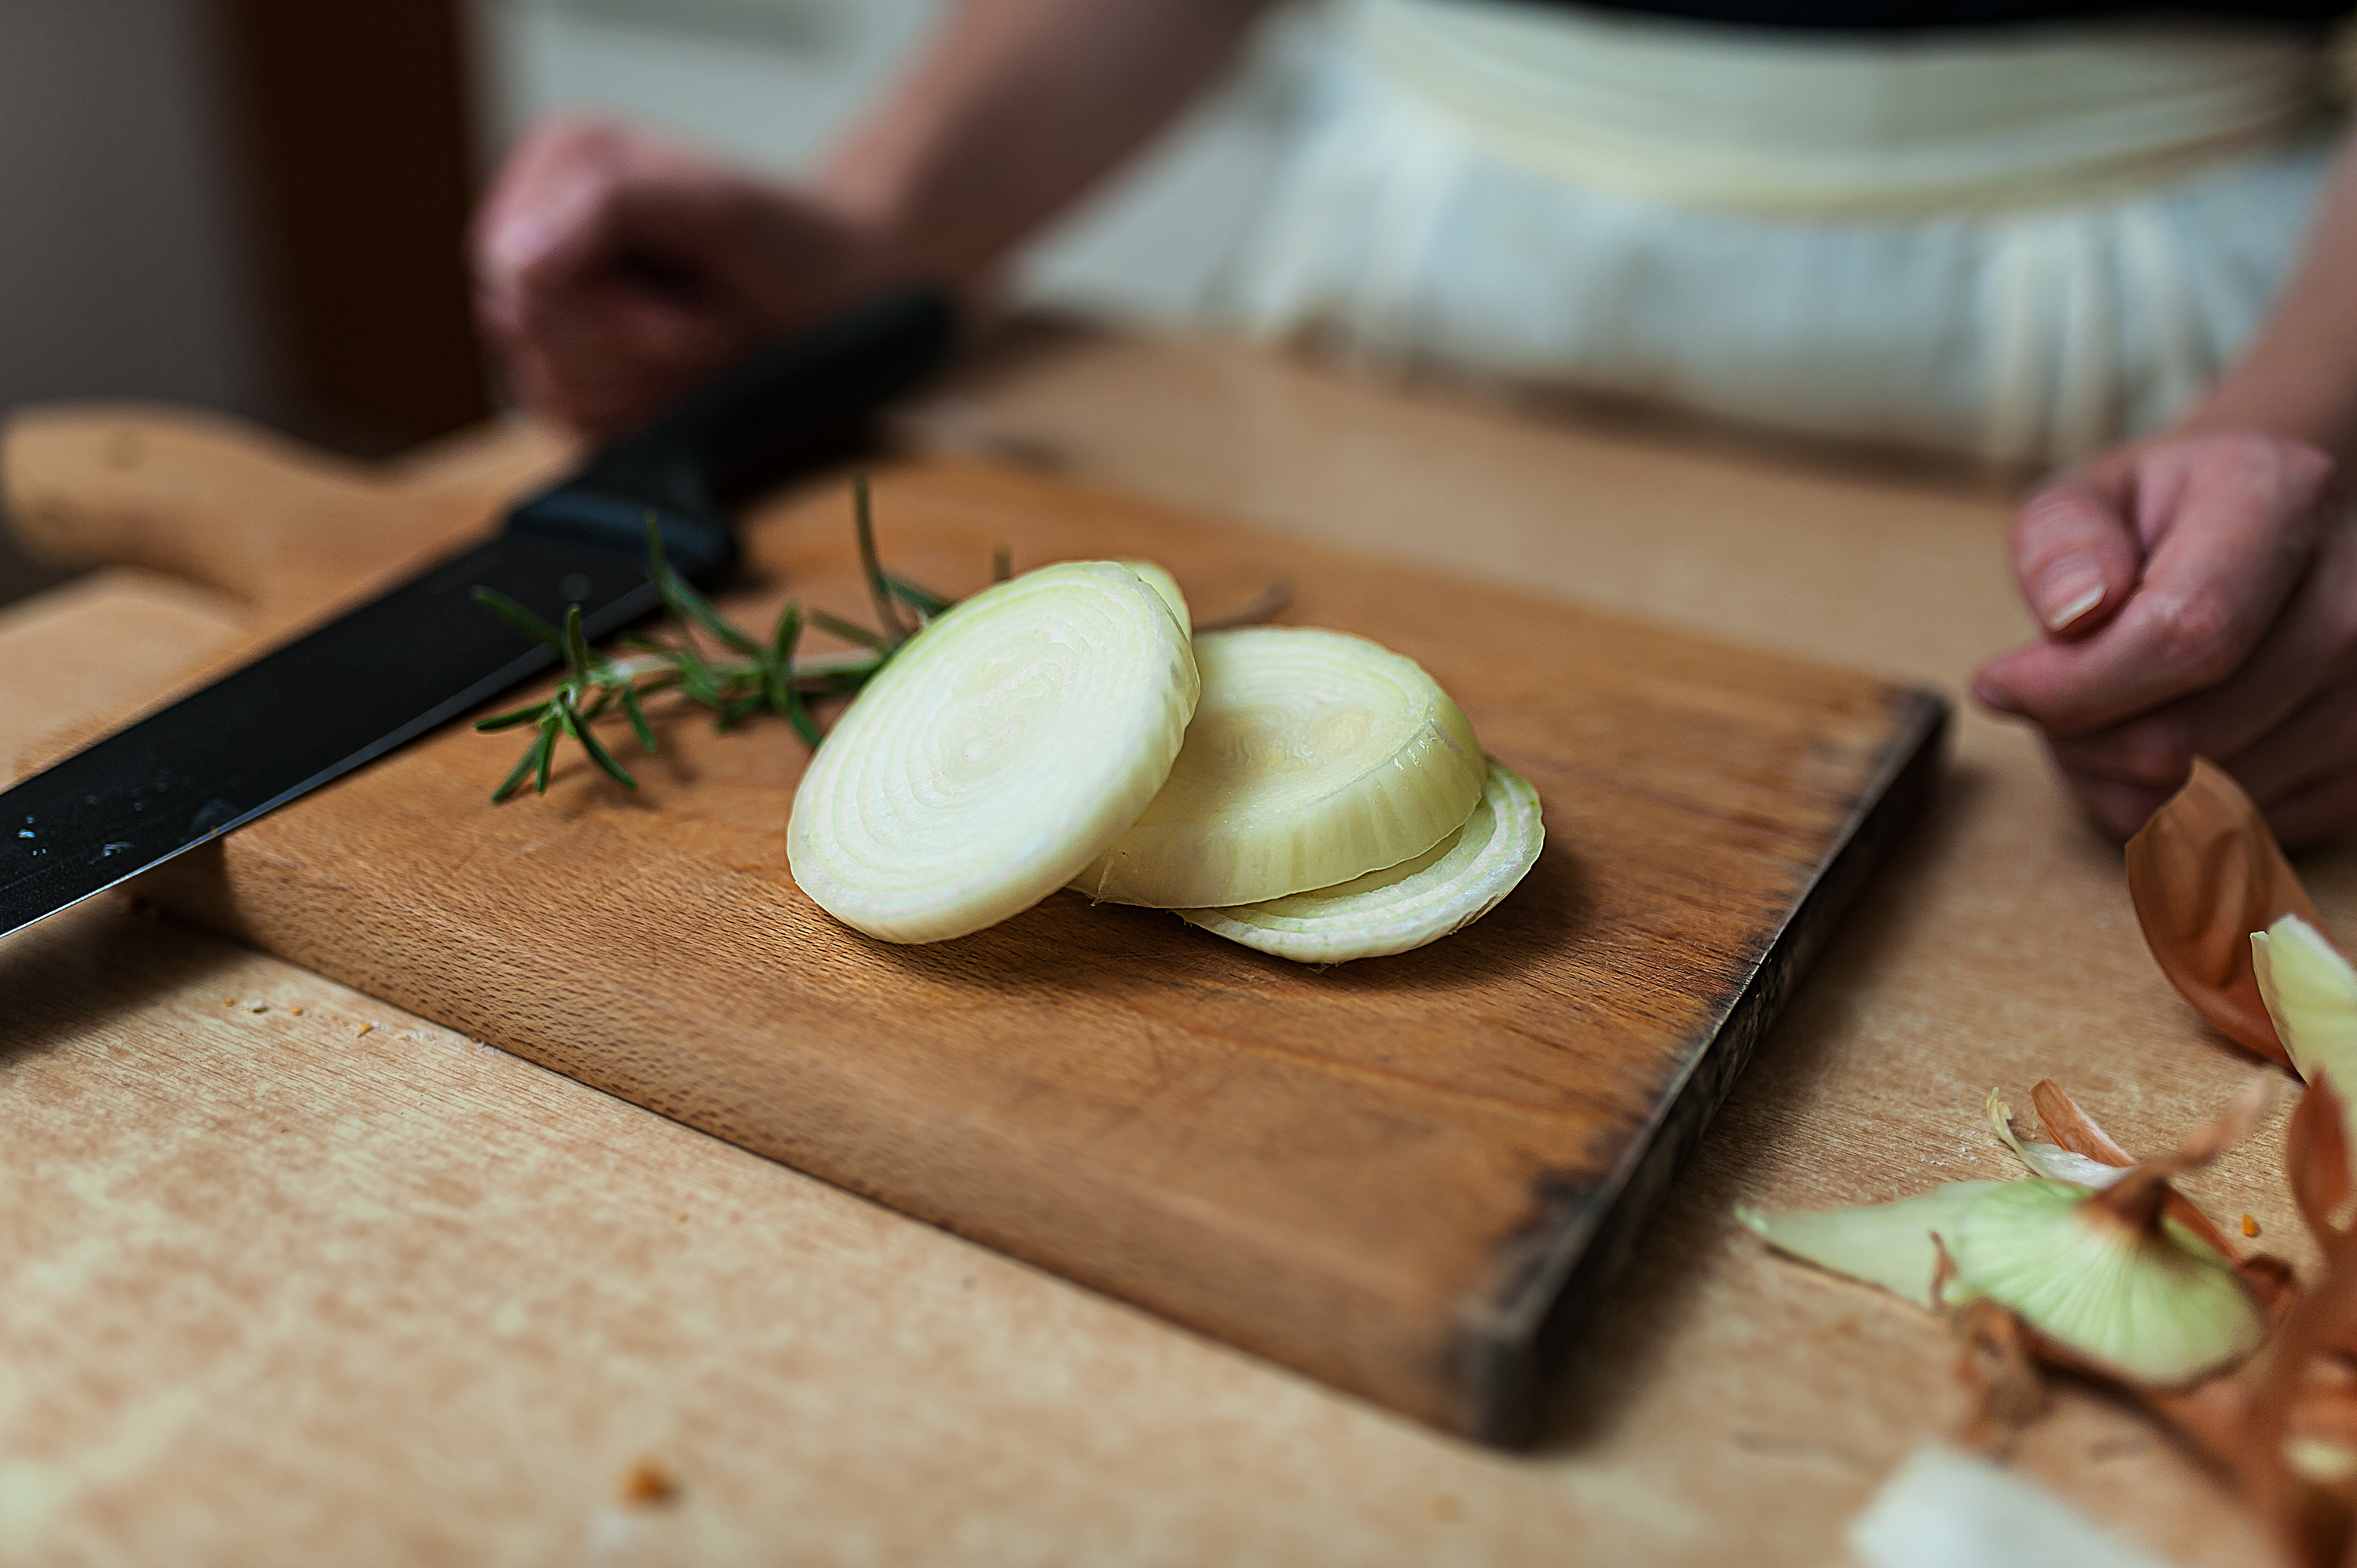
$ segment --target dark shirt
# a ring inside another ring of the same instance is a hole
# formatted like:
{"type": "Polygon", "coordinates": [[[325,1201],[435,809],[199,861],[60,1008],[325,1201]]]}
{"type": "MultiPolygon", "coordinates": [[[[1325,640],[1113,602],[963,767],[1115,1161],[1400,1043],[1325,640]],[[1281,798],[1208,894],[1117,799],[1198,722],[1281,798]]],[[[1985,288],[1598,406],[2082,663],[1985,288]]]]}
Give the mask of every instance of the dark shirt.
{"type": "Polygon", "coordinates": [[[2132,17],[2158,20],[2237,21],[2259,25],[2320,29],[2357,10],[2357,0],[2234,0],[2157,5],[2150,0],[1578,0],[1592,7],[1731,24],[1789,28],[1892,31],[1979,27],[2041,22],[2132,17]]]}

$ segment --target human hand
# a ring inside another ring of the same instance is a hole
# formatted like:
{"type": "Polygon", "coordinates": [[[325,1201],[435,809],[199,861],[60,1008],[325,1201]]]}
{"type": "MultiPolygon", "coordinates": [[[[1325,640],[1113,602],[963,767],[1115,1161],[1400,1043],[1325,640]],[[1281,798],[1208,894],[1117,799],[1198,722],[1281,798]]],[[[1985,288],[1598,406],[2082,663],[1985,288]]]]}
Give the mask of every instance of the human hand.
{"type": "Polygon", "coordinates": [[[2047,629],[2046,639],[1988,661],[1975,675],[1975,694],[1986,705],[2039,725],[2060,768],[2104,828],[2125,838],[2182,784],[2195,755],[2209,757],[2235,776],[2287,844],[2317,838],[2357,822],[2357,527],[2335,483],[2333,458],[2312,444],[2265,433],[2183,434],[2112,451],[2058,479],[2026,503],[2015,524],[2012,553],[2023,594],[2047,629]]]}
{"type": "Polygon", "coordinates": [[[601,440],[635,429],[692,386],[766,338],[885,281],[880,226],[818,196],[768,184],[645,134],[587,118],[565,117],[535,125],[508,155],[477,215],[471,237],[479,314],[514,392],[531,408],[601,440]]]}

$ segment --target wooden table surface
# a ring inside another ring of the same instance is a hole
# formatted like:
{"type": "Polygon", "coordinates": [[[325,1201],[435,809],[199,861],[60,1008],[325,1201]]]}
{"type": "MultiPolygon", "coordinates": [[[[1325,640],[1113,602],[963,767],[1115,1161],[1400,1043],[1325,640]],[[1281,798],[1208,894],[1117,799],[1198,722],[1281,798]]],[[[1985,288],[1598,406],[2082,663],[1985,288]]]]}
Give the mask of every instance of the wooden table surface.
{"type": "MultiPolygon", "coordinates": [[[[1569,1366],[1539,1453],[1504,1457],[1440,1436],[272,960],[105,900],[0,945],[0,1561],[221,1563],[1839,1563],[1845,1523],[1908,1451],[1952,1428],[1962,1407],[1943,1329],[1916,1308],[1764,1254],[1729,1210],[1878,1200],[2006,1167],[1980,1120],[1986,1090],[2059,1077],[2131,1148],[2158,1145],[2214,1105],[2248,1069],[2169,991],[2140,946],[2114,850],[2081,823],[2023,733],[1966,711],[1942,802],[1788,1007],[1569,1366]]],[[[927,430],[1148,496],[1960,693],[1976,659],[2029,633],[2005,565],[2003,494],[1361,382],[1233,347],[1043,333],[1002,346],[928,405],[927,430]]],[[[249,613],[214,590],[113,570],[0,612],[0,759],[153,691],[192,659],[251,632],[249,613]]],[[[2129,1537],[2187,1565],[2255,1563],[2263,1548],[2220,1487],[2136,1415],[2093,1391],[2067,1390],[2018,1462],[2129,1537]]],[[[2298,1259],[2276,1125],[2191,1185],[2216,1213],[2256,1215],[2267,1242],[2298,1259]]],[[[548,444],[514,433],[432,459],[456,477],[548,464],[548,444]]],[[[2328,922],[2357,920],[2357,854],[2338,851],[2304,865],[2328,922]]]]}

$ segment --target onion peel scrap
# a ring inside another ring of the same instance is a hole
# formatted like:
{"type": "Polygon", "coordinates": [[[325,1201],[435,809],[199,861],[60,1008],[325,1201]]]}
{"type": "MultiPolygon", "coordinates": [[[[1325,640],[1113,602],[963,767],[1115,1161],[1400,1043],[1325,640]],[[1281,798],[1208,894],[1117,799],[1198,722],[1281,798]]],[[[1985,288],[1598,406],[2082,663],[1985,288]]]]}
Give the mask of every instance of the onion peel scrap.
{"type": "Polygon", "coordinates": [[[2240,1045],[2285,1067],[2294,1065],[2267,1012],[2253,963],[2248,937],[2291,913],[2318,925],[2315,908],[2254,804],[2222,768],[2197,757],[2188,782],[2126,845],[2127,879],[2137,917],[2151,952],[2170,982],[2211,1023],[2240,1045]]]}
{"type": "Polygon", "coordinates": [[[2119,1179],[2135,1162],[2124,1155],[2115,1160],[2095,1158],[2055,1142],[2024,1141],[2012,1126],[2011,1111],[1999,1090],[1992,1088],[1986,1104],[1992,1132],[2031,1170],[2038,1175],[2100,1189],[2119,1179]]]}
{"type": "Polygon", "coordinates": [[[2273,1260],[2245,1259],[2172,1183],[2249,1133],[2270,1103],[2271,1081],[2255,1076],[2222,1113],[2162,1158],[2135,1162],[2050,1079],[2040,1084],[2035,1094],[2055,1144],[2026,1144],[2013,1133],[2001,1095],[1992,1094],[1988,1106],[1992,1128],[2040,1175],[2028,1181],[1951,1183],[1897,1203],[1772,1217],[1738,1209],[1742,1222],[1781,1251],[1933,1307],[1959,1307],[1969,1359],[1995,1342],[1981,1301],[2018,1316],[2020,1336],[2046,1360],[2145,1388],[2182,1388],[2241,1361],[2262,1342],[2288,1271],[2273,1260]],[[2107,1182],[2057,1180],[2051,1169],[2104,1172],[2107,1182]]]}
{"type": "Polygon", "coordinates": [[[2048,1385],[2039,1365],[2034,1334],[2018,1314],[1984,1297],[1959,1310],[1954,1320],[1961,1347],[1955,1376],[1970,1393],[1971,1409],[1960,1433],[1960,1442],[1973,1450],[1996,1456],[2009,1455],[2021,1432],[2043,1414],[2048,1402],[2048,1385]]]}
{"type": "Polygon", "coordinates": [[[2289,1561],[2305,1568],[2326,1568],[2357,1560],[2357,1224],[2335,1226],[2330,1213],[2348,1195],[2352,1183],[2341,1104],[2328,1078],[2320,1074],[2296,1112],[2287,1140],[2287,1175],[2304,1218],[2325,1254],[2323,1276],[2286,1314],[2256,1382],[2244,1381],[2244,1429],[2230,1466],[2248,1501],[2267,1520],[2289,1561]]]}
{"type": "MultiPolygon", "coordinates": [[[[2104,1190],[2116,1184],[2139,1164],[2053,1080],[2047,1078],[2032,1087],[2032,1100],[2051,1144],[2023,1144],[2012,1133],[2000,1096],[1991,1091],[1992,1123],[2002,1139],[2039,1173],[2104,1190]]],[[[2172,1185],[2164,1188],[2164,1212],[2239,1268],[2246,1262],[2238,1248],[2216,1223],[2172,1185]]],[[[2268,1259],[2259,1282],[2262,1303],[2272,1301],[2273,1291],[2266,1287],[2278,1264],[2268,1259]]],[[[2226,1131],[2214,1122],[2196,1138],[2223,1136],[2226,1131]]],[[[2263,1092],[2257,1079],[2244,1091],[2247,1097],[2263,1092]]],[[[2225,1140],[2238,1141],[2247,1129],[2225,1140]]]]}
{"type": "Polygon", "coordinates": [[[2128,1386],[2144,1402],[2228,1477],[2277,1540],[2287,1562],[2299,1568],[2347,1568],[2357,1562],[2357,1222],[2335,1224],[2332,1216],[2352,1187],[2341,1106],[2328,1079],[2321,1079],[2303,1094],[2286,1137],[2286,1176],[2325,1258],[2324,1274],[2311,1289],[2299,1290],[2280,1261],[2258,1257],[2244,1264],[2245,1280],[2261,1262],[2276,1269],[2280,1287],[2269,1307],[2273,1329],[2266,1350],[2237,1369],[2182,1389],[2128,1386]]]}
{"type": "Polygon", "coordinates": [[[2295,1203],[2319,1250],[2329,1254],[2348,1243],[2352,1226],[2335,1225],[2332,1216],[2347,1199],[2352,1188],[2348,1138],[2343,1118],[2333,1114],[2340,1101],[2329,1074],[2320,1071],[2293,1113],[2286,1138],[2286,1173],[2295,1203]]]}
{"type": "Polygon", "coordinates": [[[1777,1250],[1848,1278],[1879,1286],[1931,1310],[1941,1301],[1948,1273],[1937,1237],[1976,1202],[2004,1184],[1988,1181],[1950,1183],[1892,1203],[1839,1209],[1768,1215],[1748,1208],[1738,1208],[1738,1219],[1777,1250]]]}

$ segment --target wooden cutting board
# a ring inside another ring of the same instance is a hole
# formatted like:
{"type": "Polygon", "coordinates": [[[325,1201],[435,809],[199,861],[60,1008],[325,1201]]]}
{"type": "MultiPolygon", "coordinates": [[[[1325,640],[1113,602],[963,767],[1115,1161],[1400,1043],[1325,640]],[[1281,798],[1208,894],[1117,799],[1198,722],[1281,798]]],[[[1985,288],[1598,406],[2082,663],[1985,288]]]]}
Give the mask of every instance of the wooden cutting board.
{"type": "MultiPolygon", "coordinates": [[[[545,799],[487,803],[520,743],[452,729],[145,878],[141,891],[286,957],[651,1108],[1431,1423],[1494,1443],[1527,1434],[1539,1383],[1827,933],[1935,783],[1945,705],[1932,695],[1297,542],[1007,469],[937,461],[890,465],[876,476],[879,533],[894,568],[952,594],[981,586],[997,544],[1022,568],[1061,558],[1144,554],[1169,566],[1201,613],[1245,599],[1278,573],[1297,585],[1287,620],[1362,632],[1420,660],[1459,701],[1487,746],[1538,786],[1550,836],[1532,877],[1480,926],[1419,952],[1318,971],[1252,953],[1154,912],[1092,906],[1067,894],[977,937],[916,950],[874,942],[836,925],[799,894],[785,869],[782,822],[804,753],[781,722],[716,736],[699,713],[669,713],[633,795],[570,757],[545,799]]],[[[211,423],[107,410],[18,417],[4,453],[11,517],[49,553],[167,565],[246,597],[264,637],[485,522],[530,456],[431,488],[317,458],[211,423]]],[[[763,628],[786,597],[862,617],[845,481],[804,484],[748,519],[748,570],[723,607],[763,628]]]]}

